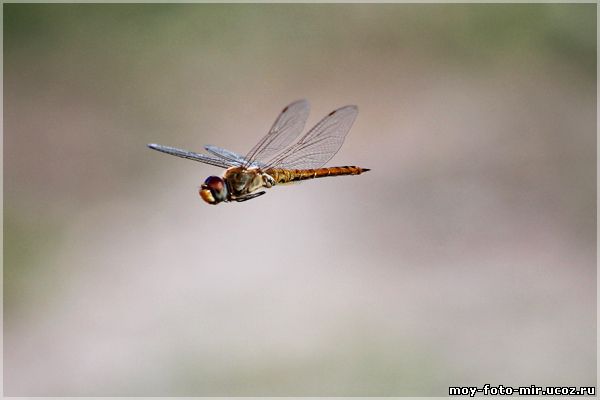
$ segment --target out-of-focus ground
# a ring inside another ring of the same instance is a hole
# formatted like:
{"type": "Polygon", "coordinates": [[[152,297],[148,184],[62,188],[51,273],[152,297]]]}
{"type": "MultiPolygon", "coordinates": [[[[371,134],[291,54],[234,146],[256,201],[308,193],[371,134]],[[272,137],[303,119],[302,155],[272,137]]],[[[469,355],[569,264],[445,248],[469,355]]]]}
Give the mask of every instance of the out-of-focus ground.
{"type": "Polygon", "coordinates": [[[33,5],[4,4],[4,394],[12,396],[83,396],[446,395],[454,385],[596,385],[596,4],[477,5],[339,4],[33,5]],[[269,190],[266,196],[246,203],[207,206],[196,193],[205,176],[222,172],[216,168],[156,153],[144,147],[151,142],[197,150],[210,143],[244,153],[265,133],[282,107],[297,98],[309,98],[312,108],[309,126],[338,106],[357,103],[361,112],[345,144],[329,165],[357,165],[373,169],[367,175],[313,181],[269,190]]]}

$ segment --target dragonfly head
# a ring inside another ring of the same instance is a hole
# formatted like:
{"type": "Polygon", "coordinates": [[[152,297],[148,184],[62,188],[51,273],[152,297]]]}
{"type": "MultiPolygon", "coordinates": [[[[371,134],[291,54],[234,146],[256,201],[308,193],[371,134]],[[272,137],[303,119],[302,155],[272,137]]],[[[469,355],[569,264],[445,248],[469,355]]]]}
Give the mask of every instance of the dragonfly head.
{"type": "Polygon", "coordinates": [[[209,176],[201,186],[199,193],[202,199],[207,203],[215,205],[219,203],[227,200],[227,186],[225,182],[221,177],[213,176],[209,176]]]}

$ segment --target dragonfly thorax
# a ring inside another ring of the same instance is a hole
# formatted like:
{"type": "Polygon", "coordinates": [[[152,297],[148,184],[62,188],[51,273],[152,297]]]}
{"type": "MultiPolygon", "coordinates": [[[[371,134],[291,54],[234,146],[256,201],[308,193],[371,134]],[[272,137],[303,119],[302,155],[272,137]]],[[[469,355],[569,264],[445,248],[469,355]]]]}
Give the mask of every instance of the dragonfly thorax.
{"type": "Polygon", "coordinates": [[[265,174],[260,169],[253,167],[249,168],[241,167],[231,167],[226,170],[224,174],[224,178],[227,183],[229,191],[229,195],[232,199],[245,196],[265,186],[265,181],[263,177],[265,174]]]}

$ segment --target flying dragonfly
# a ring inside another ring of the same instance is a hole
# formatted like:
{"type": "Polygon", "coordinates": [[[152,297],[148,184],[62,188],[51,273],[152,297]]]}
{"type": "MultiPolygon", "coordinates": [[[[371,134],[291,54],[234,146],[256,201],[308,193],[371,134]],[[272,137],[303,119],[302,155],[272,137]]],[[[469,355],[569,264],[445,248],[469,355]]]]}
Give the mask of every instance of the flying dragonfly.
{"type": "Polygon", "coordinates": [[[283,109],[267,134],[244,156],[225,149],[210,145],[204,147],[209,154],[202,154],[158,144],[148,144],[149,148],[168,154],[227,169],[222,177],[210,176],[204,181],[199,190],[200,197],[207,203],[215,205],[222,202],[243,202],[265,194],[265,191],[257,191],[263,188],[271,188],[275,185],[317,178],[347,175],[359,175],[370,169],[355,166],[323,167],[339,150],[358,113],[358,108],[353,105],[344,106],[331,112],[305,134],[298,139],[304,128],[309,112],[309,103],[305,100],[300,100],[292,103],[283,109]]]}

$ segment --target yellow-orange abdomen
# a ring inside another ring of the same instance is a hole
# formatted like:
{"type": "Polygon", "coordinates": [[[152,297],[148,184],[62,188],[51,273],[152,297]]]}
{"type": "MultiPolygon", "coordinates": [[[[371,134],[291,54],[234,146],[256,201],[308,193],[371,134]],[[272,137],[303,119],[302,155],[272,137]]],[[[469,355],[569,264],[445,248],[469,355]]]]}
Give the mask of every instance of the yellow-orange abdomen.
{"type": "Polygon", "coordinates": [[[359,175],[364,172],[369,171],[369,169],[353,166],[344,166],[340,167],[334,167],[314,169],[270,169],[265,172],[273,177],[276,183],[280,184],[285,183],[303,180],[332,176],[353,175],[359,175]]]}

